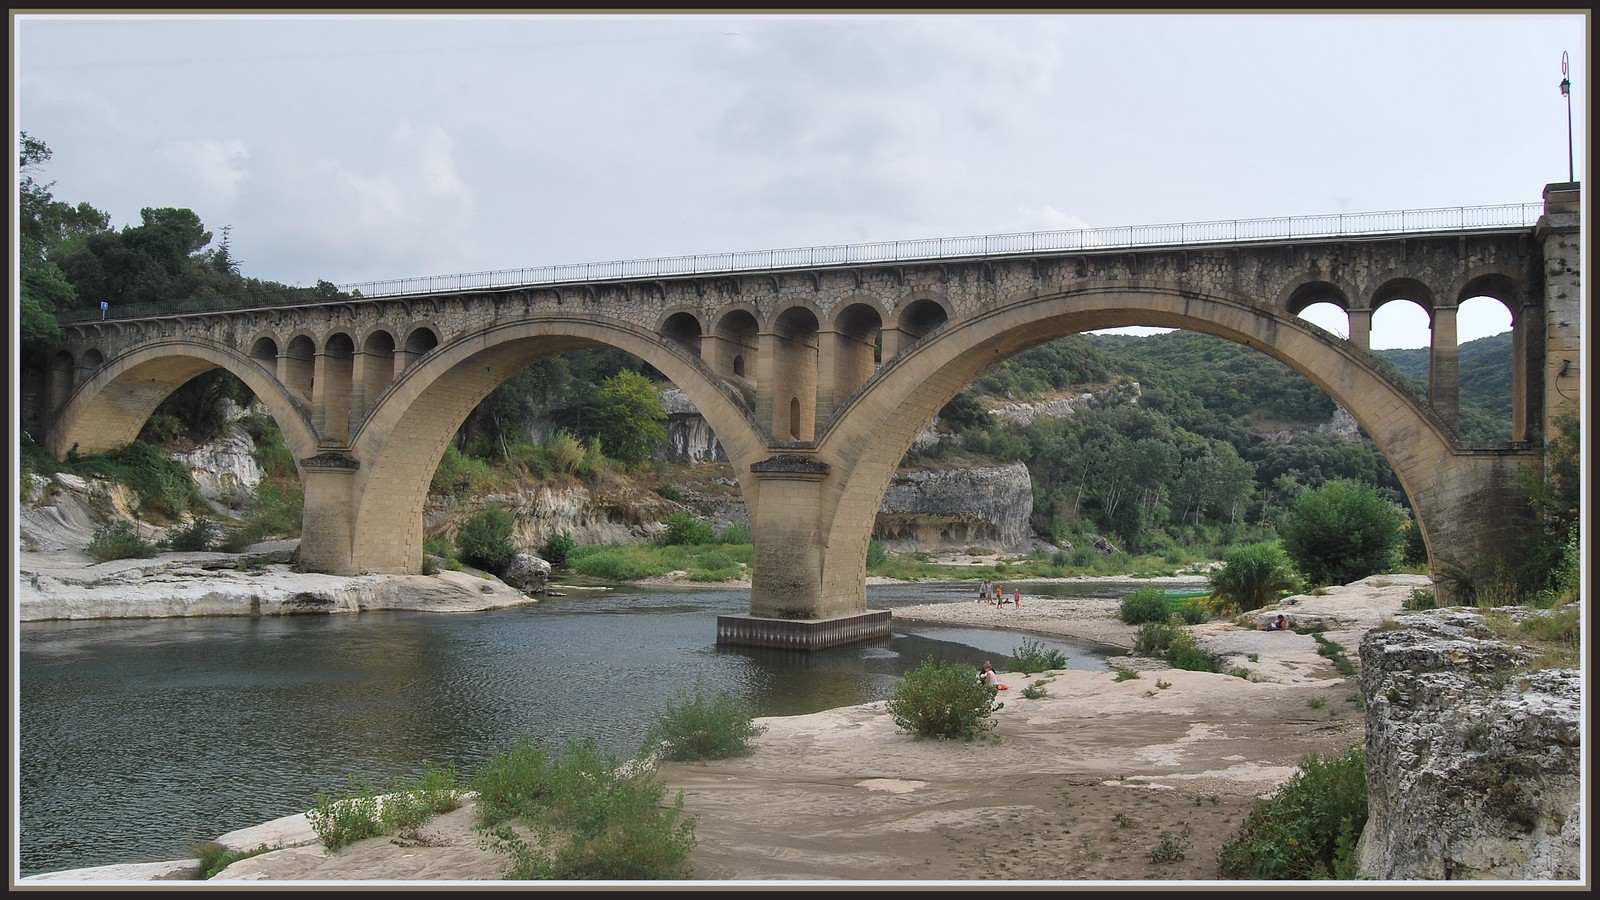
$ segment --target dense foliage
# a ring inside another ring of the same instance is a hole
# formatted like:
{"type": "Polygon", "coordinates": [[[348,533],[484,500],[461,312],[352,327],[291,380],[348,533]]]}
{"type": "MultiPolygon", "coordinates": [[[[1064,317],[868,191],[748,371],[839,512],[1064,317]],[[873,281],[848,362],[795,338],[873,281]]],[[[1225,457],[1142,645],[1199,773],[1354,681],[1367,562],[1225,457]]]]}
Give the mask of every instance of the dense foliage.
{"type": "Polygon", "coordinates": [[[1120,604],[1119,611],[1120,618],[1125,624],[1136,625],[1147,623],[1164,623],[1170,620],[1172,613],[1171,603],[1165,592],[1152,585],[1144,585],[1125,595],[1120,604]]]}
{"type": "Polygon", "coordinates": [[[493,506],[475,513],[464,522],[457,535],[457,547],[460,558],[467,563],[490,572],[501,573],[510,563],[518,550],[512,540],[513,524],[511,514],[501,507],[493,506]]]}
{"type": "Polygon", "coordinates": [[[1346,584],[1374,574],[1392,571],[1399,558],[1405,514],[1369,484],[1341,479],[1303,493],[1279,527],[1285,551],[1308,581],[1315,585],[1346,584]]]}
{"type": "Polygon", "coordinates": [[[1324,758],[1313,755],[1304,760],[1295,775],[1272,796],[1255,804],[1240,830],[1224,844],[1218,855],[1219,876],[1231,880],[1353,880],[1356,872],[1356,845],[1368,819],[1364,754],[1359,745],[1339,755],[1324,758]]]}

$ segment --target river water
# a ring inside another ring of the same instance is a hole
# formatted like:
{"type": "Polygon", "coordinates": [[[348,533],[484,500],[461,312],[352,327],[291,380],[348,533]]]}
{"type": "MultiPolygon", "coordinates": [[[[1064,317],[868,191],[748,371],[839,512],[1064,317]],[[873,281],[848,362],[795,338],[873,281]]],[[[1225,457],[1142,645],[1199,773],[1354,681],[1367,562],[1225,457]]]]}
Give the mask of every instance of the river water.
{"type": "MultiPolygon", "coordinates": [[[[17,856],[21,875],[117,863],[189,858],[194,844],[314,807],[318,795],[340,795],[356,775],[379,787],[420,774],[423,763],[455,767],[461,782],[524,735],[555,751],[572,739],[591,739],[622,758],[638,751],[645,730],[665,705],[694,695],[734,694],[757,716],[796,715],[890,698],[896,679],[930,656],[974,664],[1006,657],[1027,638],[1067,654],[1069,668],[1104,671],[1113,649],[999,630],[895,622],[890,638],[812,653],[717,646],[715,616],[749,611],[749,591],[620,589],[576,590],[521,608],[449,615],[411,612],[260,618],[243,617],[24,623],[18,627],[17,856]]],[[[958,584],[869,587],[870,609],[936,602],[972,602],[972,587],[958,584]]],[[[1029,595],[1123,596],[1126,584],[1020,585],[1029,595]]]]}

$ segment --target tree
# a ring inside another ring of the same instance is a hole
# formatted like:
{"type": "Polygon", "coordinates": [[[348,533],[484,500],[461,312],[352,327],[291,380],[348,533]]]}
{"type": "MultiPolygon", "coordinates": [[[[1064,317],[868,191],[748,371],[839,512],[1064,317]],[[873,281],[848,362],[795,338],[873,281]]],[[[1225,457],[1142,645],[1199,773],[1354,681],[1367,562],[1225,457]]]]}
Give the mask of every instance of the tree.
{"type": "Polygon", "coordinates": [[[589,432],[600,440],[608,455],[622,462],[631,464],[644,461],[666,438],[665,423],[667,415],[657,388],[649,379],[637,372],[623,371],[607,379],[596,394],[585,416],[585,425],[589,432]]]}
{"type": "Polygon", "coordinates": [[[1370,484],[1337,478],[1318,488],[1302,493],[1279,527],[1284,549],[1309,581],[1317,585],[1346,584],[1374,574],[1390,571],[1397,564],[1402,540],[1401,528],[1405,521],[1404,513],[1370,484]]]}

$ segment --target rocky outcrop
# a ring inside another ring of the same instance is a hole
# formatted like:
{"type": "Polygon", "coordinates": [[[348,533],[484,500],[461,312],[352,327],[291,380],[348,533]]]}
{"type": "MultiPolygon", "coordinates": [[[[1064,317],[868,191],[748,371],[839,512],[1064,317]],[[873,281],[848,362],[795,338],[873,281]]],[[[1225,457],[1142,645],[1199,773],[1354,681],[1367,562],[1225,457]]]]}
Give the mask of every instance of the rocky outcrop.
{"type": "Polygon", "coordinates": [[[1365,750],[1370,814],[1360,845],[1360,874],[1378,880],[1481,880],[1540,881],[1577,879],[1582,871],[1582,675],[1577,669],[1535,669],[1526,650],[1493,636],[1488,616],[1507,622],[1553,613],[1517,607],[1489,612],[1458,608],[1396,616],[1392,628],[1370,631],[1360,645],[1362,692],[1367,713],[1365,750]]]}
{"type": "Polygon", "coordinates": [[[893,477],[877,516],[874,533],[885,546],[894,549],[932,550],[940,548],[982,546],[1012,552],[1031,547],[1032,484],[1026,465],[1019,462],[1005,466],[934,470],[902,470],[893,477]]]}
{"type": "Polygon", "coordinates": [[[666,429],[667,441],[651,456],[654,460],[688,465],[727,462],[726,454],[715,434],[683,391],[673,389],[662,392],[661,397],[667,416],[666,429]]]}
{"type": "Polygon", "coordinates": [[[532,484],[520,490],[465,498],[429,496],[424,513],[424,537],[454,543],[458,528],[474,514],[495,505],[509,513],[513,521],[512,543],[520,549],[538,550],[554,535],[565,530],[579,545],[631,543],[652,539],[663,532],[665,519],[678,506],[657,495],[619,483],[596,490],[581,482],[532,484]]]}
{"type": "Polygon", "coordinates": [[[112,560],[98,565],[82,554],[20,554],[13,601],[18,622],[117,618],[130,619],[199,616],[274,616],[351,613],[367,610],[401,610],[460,613],[536,602],[525,593],[498,580],[463,571],[443,571],[435,575],[384,575],[338,576],[296,572],[290,560],[299,542],[259,547],[244,555],[209,552],[161,554],[154,558],[112,560]]]}
{"type": "Polygon", "coordinates": [[[224,435],[187,453],[172,454],[173,458],[185,465],[202,496],[215,506],[236,510],[253,498],[254,489],[264,476],[254,456],[255,442],[238,420],[244,412],[229,402],[228,418],[231,424],[224,435]]]}

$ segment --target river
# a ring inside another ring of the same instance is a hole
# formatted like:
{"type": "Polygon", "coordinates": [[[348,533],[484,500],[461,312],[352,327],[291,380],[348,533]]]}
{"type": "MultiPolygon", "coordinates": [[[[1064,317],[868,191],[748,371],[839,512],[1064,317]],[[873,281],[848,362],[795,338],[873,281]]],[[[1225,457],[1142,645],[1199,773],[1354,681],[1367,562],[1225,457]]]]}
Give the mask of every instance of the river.
{"type": "MultiPolygon", "coordinates": [[[[928,656],[971,663],[1006,657],[1029,636],[1001,630],[896,622],[890,638],[812,653],[715,645],[715,616],[749,611],[749,591],[623,588],[608,590],[567,590],[536,605],[476,613],[366,612],[352,615],[69,621],[18,626],[18,856],[21,875],[108,864],[190,858],[192,846],[234,830],[311,809],[319,796],[341,794],[357,776],[379,787],[420,774],[423,763],[455,767],[462,781],[521,736],[557,751],[570,739],[593,739],[606,751],[628,757],[639,749],[645,729],[667,702],[731,692],[757,716],[796,715],[889,698],[896,680],[928,656]]],[[[868,607],[876,610],[932,602],[973,602],[966,583],[870,587],[868,607]]],[[[1044,647],[1064,651],[1070,668],[1104,671],[1112,649],[1039,636],[1044,647]]],[[[1127,592],[1126,584],[1023,585],[1026,594],[1115,597],[1127,592]]]]}

